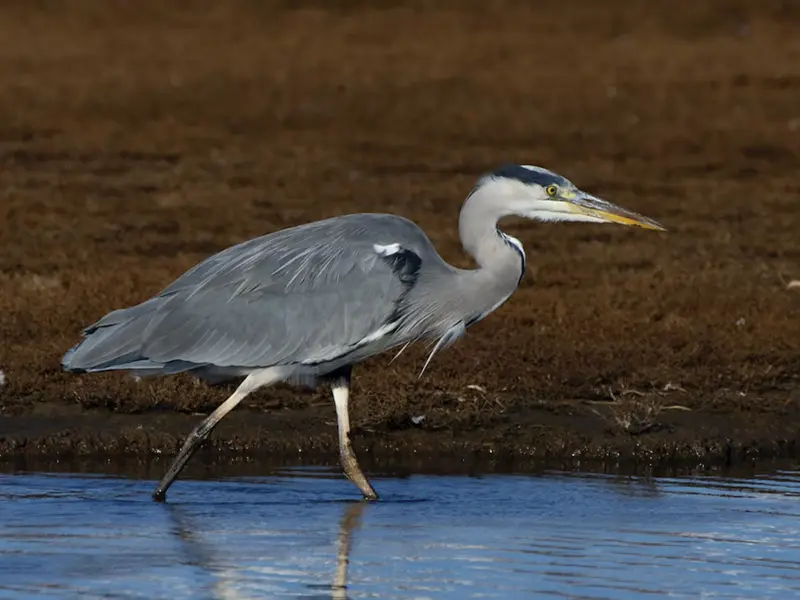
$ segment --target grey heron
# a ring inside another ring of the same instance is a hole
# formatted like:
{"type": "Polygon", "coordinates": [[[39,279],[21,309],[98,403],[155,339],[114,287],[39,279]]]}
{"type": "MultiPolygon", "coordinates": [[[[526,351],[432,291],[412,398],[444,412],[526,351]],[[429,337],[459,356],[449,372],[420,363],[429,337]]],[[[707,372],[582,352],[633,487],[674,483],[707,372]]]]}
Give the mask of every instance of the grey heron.
{"type": "Polygon", "coordinates": [[[340,460],[345,474],[368,500],[378,499],[375,490],[359,466],[351,444],[348,405],[352,367],[367,358],[424,339],[433,345],[421,372],[436,353],[459,339],[469,327],[502,305],[517,288],[525,272],[525,254],[521,242],[497,228],[503,217],[514,216],[543,221],[571,221],[620,224],[664,231],[657,222],[586,193],[565,178],[547,169],[526,165],[505,165],[480,178],[462,205],[459,220],[459,234],[464,251],[474,259],[476,269],[457,269],[443,260],[421,228],[406,218],[389,214],[349,214],[284,229],[227,248],[194,266],[157,294],[135,306],[111,312],[84,330],[82,340],[63,355],[62,368],[72,372],[129,371],[139,376],[187,372],[209,383],[244,378],[232,394],[191,432],[152,497],[160,502],[199,445],[222,419],[254,390],[279,382],[310,385],[330,385],[337,417],[340,460]]]}

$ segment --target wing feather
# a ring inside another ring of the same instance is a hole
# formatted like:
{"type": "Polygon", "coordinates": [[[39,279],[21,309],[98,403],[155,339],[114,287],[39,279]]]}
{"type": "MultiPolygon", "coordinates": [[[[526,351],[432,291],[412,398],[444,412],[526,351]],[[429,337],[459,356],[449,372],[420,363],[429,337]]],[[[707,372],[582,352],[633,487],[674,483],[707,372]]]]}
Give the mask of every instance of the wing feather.
{"type": "Polygon", "coordinates": [[[64,367],[79,370],[124,369],[133,363],[159,365],[174,363],[228,367],[258,367],[301,363],[308,364],[323,363],[344,355],[360,344],[370,343],[392,330],[382,330],[397,312],[397,306],[415,280],[398,271],[397,257],[388,260],[375,251],[376,245],[399,244],[416,270],[430,243],[414,223],[389,215],[352,215],[283,230],[224,250],[190,269],[154,297],[138,306],[111,313],[86,330],[86,339],[65,356],[64,367]]]}

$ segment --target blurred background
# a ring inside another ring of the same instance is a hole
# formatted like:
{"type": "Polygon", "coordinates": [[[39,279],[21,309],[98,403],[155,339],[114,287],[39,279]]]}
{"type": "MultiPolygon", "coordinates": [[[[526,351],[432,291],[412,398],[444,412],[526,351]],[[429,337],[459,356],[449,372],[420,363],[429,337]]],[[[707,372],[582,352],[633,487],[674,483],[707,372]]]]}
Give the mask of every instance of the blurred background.
{"type": "MultiPolygon", "coordinates": [[[[541,165],[568,177],[581,188],[660,221],[670,230],[663,234],[602,225],[507,223],[505,229],[522,240],[528,255],[528,272],[518,293],[454,347],[438,355],[422,380],[417,379],[424,347],[391,364],[382,356],[357,371],[352,411],[357,422],[375,429],[421,413],[430,427],[503,427],[562,416],[603,429],[607,424],[588,403],[634,396],[693,409],[686,422],[722,412],[739,414],[740,422],[791,420],[799,414],[800,324],[800,256],[800,4],[786,0],[450,1],[200,1],[2,2],[0,15],[0,367],[4,374],[0,413],[8,415],[64,415],[66,410],[210,411],[226,394],[180,377],[138,384],[124,375],[77,377],[60,373],[59,357],[78,340],[80,330],[110,310],[143,301],[204,257],[239,241],[304,222],[355,211],[399,213],[421,224],[446,259],[465,267],[456,227],[460,205],[479,175],[506,161],[541,165]]],[[[248,398],[250,408],[323,406],[327,422],[334,413],[326,394],[277,388],[248,398]]]]}

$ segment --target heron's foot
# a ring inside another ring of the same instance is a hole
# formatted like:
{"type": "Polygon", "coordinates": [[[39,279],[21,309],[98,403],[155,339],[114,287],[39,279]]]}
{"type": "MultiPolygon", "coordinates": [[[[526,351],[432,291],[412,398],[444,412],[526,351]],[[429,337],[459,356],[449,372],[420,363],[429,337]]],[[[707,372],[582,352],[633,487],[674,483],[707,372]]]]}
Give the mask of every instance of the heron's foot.
{"type": "Polygon", "coordinates": [[[374,490],[374,489],[370,492],[366,493],[362,491],[363,496],[362,500],[367,502],[371,502],[379,500],[379,496],[377,494],[374,490]]]}
{"type": "Polygon", "coordinates": [[[376,501],[379,497],[368,479],[364,474],[360,467],[348,439],[348,442],[341,450],[340,457],[345,476],[361,491],[364,500],[369,501],[376,501]]]}

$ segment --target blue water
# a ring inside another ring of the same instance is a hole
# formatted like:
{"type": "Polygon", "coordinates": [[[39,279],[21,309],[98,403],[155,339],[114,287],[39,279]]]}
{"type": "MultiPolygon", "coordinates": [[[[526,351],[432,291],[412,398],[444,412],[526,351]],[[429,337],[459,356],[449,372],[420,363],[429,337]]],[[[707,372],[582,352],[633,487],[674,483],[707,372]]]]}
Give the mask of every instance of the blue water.
{"type": "Polygon", "coordinates": [[[383,500],[373,505],[355,501],[355,489],[334,469],[288,469],[268,477],[213,480],[179,480],[170,491],[168,504],[157,504],[149,500],[154,481],[73,474],[23,473],[0,475],[0,598],[248,598],[384,598],[388,599],[537,598],[800,598],[800,471],[779,471],[744,480],[718,477],[646,478],[550,472],[537,475],[423,476],[373,479],[383,500]]]}

